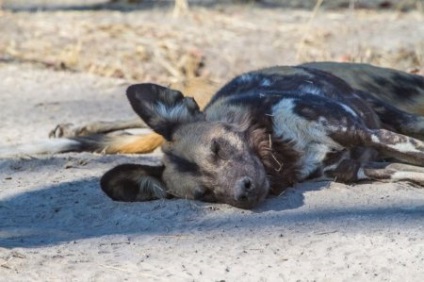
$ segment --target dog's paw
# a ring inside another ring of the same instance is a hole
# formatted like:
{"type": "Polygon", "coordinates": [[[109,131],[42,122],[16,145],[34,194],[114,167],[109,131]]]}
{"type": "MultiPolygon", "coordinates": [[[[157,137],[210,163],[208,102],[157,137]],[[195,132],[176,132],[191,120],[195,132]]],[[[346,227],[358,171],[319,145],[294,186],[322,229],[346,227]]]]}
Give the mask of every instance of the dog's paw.
{"type": "Polygon", "coordinates": [[[73,137],[80,136],[83,134],[84,130],[80,127],[78,127],[71,123],[64,123],[62,124],[58,124],[54,129],[49,132],[49,138],[69,138],[73,137]]]}

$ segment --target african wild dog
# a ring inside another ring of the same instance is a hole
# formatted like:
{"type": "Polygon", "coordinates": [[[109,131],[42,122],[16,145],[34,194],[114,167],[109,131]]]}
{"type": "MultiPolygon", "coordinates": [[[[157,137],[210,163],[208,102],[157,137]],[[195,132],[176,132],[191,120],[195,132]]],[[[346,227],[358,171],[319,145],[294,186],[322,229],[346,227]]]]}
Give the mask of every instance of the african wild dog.
{"type": "MultiPolygon", "coordinates": [[[[64,139],[56,151],[83,150],[98,150],[103,148],[107,152],[145,152],[163,142],[163,165],[156,167],[132,164],[121,165],[107,172],[101,179],[101,187],[113,200],[130,201],[141,201],[174,196],[213,202],[223,202],[242,208],[251,208],[269,194],[277,194],[297,182],[312,179],[336,179],[347,183],[365,179],[408,180],[424,184],[424,168],[407,164],[424,165],[422,142],[405,135],[423,139],[424,118],[404,112],[424,113],[424,77],[362,64],[313,63],[295,67],[274,67],[245,74],[235,78],[217,92],[202,112],[192,98],[184,97],[180,92],[152,84],[141,84],[132,86],[126,91],[132,106],[148,126],[158,133],[149,135],[147,140],[142,136],[125,136],[111,137],[100,135],[64,139]],[[384,161],[396,159],[402,163],[388,163],[384,161]],[[152,147],[149,142],[152,138],[155,142],[152,147]]],[[[144,126],[142,122],[99,124],[92,128],[92,132],[102,132],[134,126],[144,126]]]]}
{"type": "Polygon", "coordinates": [[[360,90],[351,88],[345,81],[327,72],[304,66],[292,67],[273,67],[243,74],[235,78],[217,92],[202,112],[193,98],[184,97],[180,92],[153,84],[139,84],[128,87],[127,95],[134,110],[154,131],[164,137],[162,165],[157,167],[126,164],[115,167],[101,178],[101,187],[112,199],[124,201],[142,201],[172,196],[212,202],[221,202],[242,208],[253,208],[269,194],[278,194],[295,183],[312,179],[333,179],[344,182],[381,179],[394,181],[407,180],[424,184],[424,159],[424,142],[405,135],[421,136],[424,132],[424,118],[404,112],[360,90]],[[397,159],[399,163],[385,161],[397,159]]]}

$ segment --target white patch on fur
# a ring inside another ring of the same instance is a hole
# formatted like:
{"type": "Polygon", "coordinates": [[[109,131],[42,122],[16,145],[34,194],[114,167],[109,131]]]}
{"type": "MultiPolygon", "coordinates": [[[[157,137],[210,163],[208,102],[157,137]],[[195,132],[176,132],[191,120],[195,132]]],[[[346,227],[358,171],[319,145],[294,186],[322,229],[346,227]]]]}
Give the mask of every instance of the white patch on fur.
{"type": "Polygon", "coordinates": [[[45,154],[52,154],[74,150],[76,150],[79,146],[79,142],[69,139],[50,139],[35,143],[18,145],[8,147],[4,147],[0,148],[0,157],[5,158],[24,156],[28,155],[45,154]]]}
{"type": "Polygon", "coordinates": [[[310,94],[315,95],[322,96],[323,93],[322,92],[320,89],[312,84],[308,85],[302,85],[300,88],[300,93],[310,94]]]}
{"type": "Polygon", "coordinates": [[[163,183],[162,185],[159,181],[152,177],[146,176],[139,178],[138,184],[140,189],[140,191],[137,196],[137,200],[144,201],[146,200],[146,196],[149,195],[153,195],[158,198],[165,198],[167,193],[164,188],[163,183]]]}
{"type": "MultiPolygon", "coordinates": [[[[393,149],[400,152],[407,153],[423,153],[423,151],[415,147],[411,142],[407,141],[407,142],[398,143],[393,145],[394,144],[383,144],[389,148],[393,149]]],[[[371,138],[372,142],[378,144],[382,144],[382,142],[381,141],[377,135],[373,134],[372,133],[371,138]]]]}
{"type": "Polygon", "coordinates": [[[412,144],[410,142],[406,142],[404,143],[398,143],[394,145],[387,145],[388,147],[400,152],[411,152],[418,153],[422,153],[424,152],[418,149],[412,144]]]}
{"type": "Polygon", "coordinates": [[[159,103],[154,106],[155,107],[154,111],[156,112],[158,116],[161,116],[169,120],[175,121],[186,120],[187,117],[191,116],[186,106],[182,103],[176,105],[172,107],[168,107],[161,103],[159,103]]]}
{"type": "Polygon", "coordinates": [[[273,112],[274,130],[277,136],[287,139],[294,140],[294,148],[303,154],[299,162],[300,168],[300,177],[305,178],[317,168],[321,165],[328,152],[334,150],[338,151],[344,148],[326,135],[326,126],[321,123],[323,122],[311,121],[299,116],[293,112],[295,101],[294,99],[284,99],[273,107],[273,112]]]}
{"type": "Polygon", "coordinates": [[[357,117],[357,113],[350,107],[347,105],[343,103],[339,103],[339,104],[344,110],[352,115],[352,116],[357,117]]]}
{"type": "Polygon", "coordinates": [[[393,173],[390,178],[394,181],[411,180],[419,183],[424,184],[424,174],[419,172],[401,171],[397,171],[393,173]]]}
{"type": "Polygon", "coordinates": [[[380,143],[380,140],[378,136],[374,134],[372,134],[371,137],[372,142],[376,143],[380,143]]]}
{"type": "Polygon", "coordinates": [[[240,82],[250,82],[252,80],[253,76],[252,74],[243,74],[240,76],[239,77],[240,82]]]}
{"type": "Polygon", "coordinates": [[[263,79],[260,84],[260,86],[267,87],[271,86],[272,84],[271,80],[267,79],[263,79]]]}
{"type": "Polygon", "coordinates": [[[357,173],[357,179],[360,180],[365,180],[370,178],[365,174],[365,173],[363,168],[359,168],[358,172],[357,173]]]}

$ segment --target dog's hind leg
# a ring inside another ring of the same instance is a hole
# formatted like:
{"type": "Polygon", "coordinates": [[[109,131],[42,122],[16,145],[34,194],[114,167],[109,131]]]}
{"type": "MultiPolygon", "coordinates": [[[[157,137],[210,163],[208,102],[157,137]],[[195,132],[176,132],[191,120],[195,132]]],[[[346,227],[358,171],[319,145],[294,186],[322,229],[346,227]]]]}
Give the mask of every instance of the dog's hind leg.
{"type": "Polygon", "coordinates": [[[360,180],[378,180],[394,182],[399,181],[409,181],[424,186],[424,168],[416,166],[401,163],[379,162],[369,162],[362,165],[359,161],[348,159],[339,164],[337,168],[333,170],[325,172],[325,176],[334,179],[339,182],[346,183],[354,183],[360,180]]]}
{"type": "Polygon", "coordinates": [[[381,163],[375,162],[373,163],[369,163],[361,167],[358,172],[358,179],[380,180],[397,181],[408,181],[413,182],[420,185],[424,185],[424,168],[422,167],[399,163],[381,163]]]}
{"type": "Polygon", "coordinates": [[[378,129],[369,128],[355,120],[345,119],[340,119],[339,123],[337,119],[337,115],[332,116],[328,115],[332,118],[330,119],[320,121],[325,123],[325,127],[326,135],[334,141],[344,147],[349,149],[360,148],[372,148],[376,150],[384,157],[392,157],[402,162],[415,165],[424,166],[424,142],[418,139],[404,135],[385,129],[378,129]]]}
{"type": "Polygon", "coordinates": [[[409,181],[424,186],[424,167],[415,166],[401,163],[379,162],[372,162],[362,163],[356,160],[349,159],[343,161],[334,169],[324,172],[324,176],[323,179],[333,179],[338,182],[347,183],[354,183],[360,180],[379,180],[396,182],[397,181],[409,181]]]}
{"type": "Polygon", "coordinates": [[[348,128],[338,129],[335,127],[331,127],[327,129],[327,133],[334,141],[347,148],[363,147],[366,148],[373,148],[379,152],[384,157],[392,157],[402,162],[415,165],[424,166],[424,142],[414,138],[400,134],[384,129],[369,129],[361,125],[355,124],[348,128]]]}
{"type": "Polygon", "coordinates": [[[385,155],[406,163],[422,166],[424,166],[424,142],[414,138],[396,133],[388,130],[382,129],[376,129],[374,130],[368,130],[365,134],[363,142],[365,146],[374,148],[385,155]]]}
{"type": "Polygon", "coordinates": [[[153,133],[144,135],[124,135],[112,136],[101,134],[85,136],[79,136],[71,138],[67,138],[49,139],[29,144],[23,144],[5,147],[0,147],[0,158],[6,158],[33,155],[42,154],[51,154],[69,152],[93,152],[109,154],[137,154],[150,153],[163,144],[163,138],[159,134],[153,133]]]}
{"type": "Polygon", "coordinates": [[[90,135],[97,134],[107,133],[120,130],[135,128],[145,128],[148,126],[138,117],[133,119],[116,121],[98,121],[79,126],[76,126],[71,123],[65,123],[57,125],[54,129],[50,131],[49,136],[51,138],[60,138],[64,137],[68,138],[80,136],[86,136],[90,135]]]}

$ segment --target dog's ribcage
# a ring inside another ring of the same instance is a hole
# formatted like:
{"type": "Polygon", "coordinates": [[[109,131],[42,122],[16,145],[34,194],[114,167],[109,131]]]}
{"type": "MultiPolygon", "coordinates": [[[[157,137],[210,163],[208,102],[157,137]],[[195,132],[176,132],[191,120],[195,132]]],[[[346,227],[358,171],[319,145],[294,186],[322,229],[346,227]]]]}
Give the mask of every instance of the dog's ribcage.
{"type": "Polygon", "coordinates": [[[262,124],[270,130],[274,137],[286,140],[292,140],[291,144],[300,154],[298,161],[299,173],[298,178],[302,180],[311,176],[318,177],[327,171],[334,169],[343,160],[351,156],[350,148],[341,145],[333,139],[335,131],[339,138],[343,138],[343,133],[355,129],[357,124],[361,124],[371,128],[378,126],[378,118],[374,113],[354,92],[348,85],[338,78],[323,72],[309,69],[297,68],[283,69],[270,69],[248,73],[236,78],[219,91],[205,110],[208,120],[232,121],[235,117],[248,115],[250,119],[262,124]]]}

